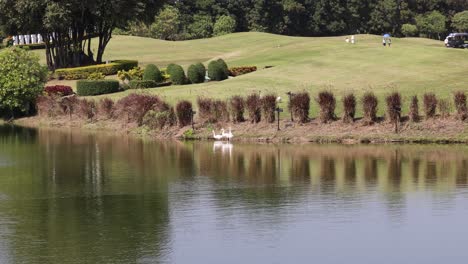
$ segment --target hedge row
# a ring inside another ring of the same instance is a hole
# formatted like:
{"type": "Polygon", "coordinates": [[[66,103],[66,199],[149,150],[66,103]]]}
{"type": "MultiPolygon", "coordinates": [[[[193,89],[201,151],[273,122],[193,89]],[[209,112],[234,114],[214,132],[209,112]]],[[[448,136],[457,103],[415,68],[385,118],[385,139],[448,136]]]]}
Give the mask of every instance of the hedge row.
{"type": "Polygon", "coordinates": [[[45,43],[37,43],[35,44],[30,44],[16,45],[15,47],[21,48],[27,50],[32,50],[45,49],[46,47],[45,48],[45,43]]]}
{"type": "Polygon", "coordinates": [[[53,86],[46,86],[44,89],[44,93],[48,95],[53,95],[66,96],[74,94],[74,93],[71,87],[70,86],[60,85],[57,85],[53,86]]]}
{"type": "Polygon", "coordinates": [[[115,80],[81,80],[77,81],[77,94],[81,96],[91,96],[104,94],[113,93],[119,91],[119,81],[115,80]]]}
{"type": "Polygon", "coordinates": [[[130,90],[131,89],[144,89],[157,87],[158,83],[156,81],[152,80],[131,80],[129,83],[130,90]]]}
{"type": "Polygon", "coordinates": [[[72,80],[87,79],[91,73],[99,72],[105,75],[113,75],[118,73],[118,71],[123,70],[127,71],[136,67],[138,67],[138,61],[130,60],[116,60],[118,61],[113,61],[107,64],[102,64],[89,66],[72,68],[61,69],[55,70],[54,77],[59,79],[72,80]]]}

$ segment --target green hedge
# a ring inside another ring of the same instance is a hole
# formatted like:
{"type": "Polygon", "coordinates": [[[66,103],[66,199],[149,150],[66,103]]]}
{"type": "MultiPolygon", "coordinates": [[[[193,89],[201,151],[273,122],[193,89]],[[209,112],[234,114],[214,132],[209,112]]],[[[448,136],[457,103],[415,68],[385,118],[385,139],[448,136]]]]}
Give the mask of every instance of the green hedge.
{"type": "Polygon", "coordinates": [[[129,83],[130,90],[131,89],[140,89],[153,88],[158,86],[158,84],[156,81],[152,80],[131,80],[129,83]]]}
{"type": "Polygon", "coordinates": [[[172,67],[168,68],[168,73],[170,74],[170,78],[171,82],[175,85],[182,85],[187,83],[187,79],[183,68],[179,65],[169,65],[172,67]]]}
{"type": "Polygon", "coordinates": [[[223,64],[218,61],[211,61],[208,66],[208,75],[211,81],[220,81],[224,80],[228,78],[228,74],[226,72],[223,64]]]}
{"type": "Polygon", "coordinates": [[[60,69],[56,70],[54,74],[56,78],[60,79],[71,80],[87,79],[91,73],[99,72],[105,75],[112,75],[117,74],[118,71],[123,70],[127,71],[136,67],[138,67],[138,61],[130,60],[116,60],[118,61],[113,61],[108,64],[103,64],[81,67],[60,69]]]}
{"type": "Polygon", "coordinates": [[[28,50],[34,50],[41,49],[45,49],[45,43],[38,43],[34,44],[30,44],[16,45],[16,47],[22,48],[28,50]]]}
{"type": "Polygon", "coordinates": [[[205,79],[205,75],[203,74],[202,73],[198,65],[192,65],[188,68],[187,75],[187,76],[191,83],[195,84],[198,83],[203,83],[205,79]]]}
{"type": "Polygon", "coordinates": [[[163,81],[163,78],[161,73],[159,69],[156,65],[152,64],[148,64],[150,65],[147,65],[144,71],[143,78],[143,80],[149,80],[154,81],[157,83],[159,83],[163,81]]]}
{"type": "Polygon", "coordinates": [[[91,96],[105,94],[113,93],[119,91],[119,81],[115,80],[81,80],[77,81],[77,94],[81,96],[91,96]]]}

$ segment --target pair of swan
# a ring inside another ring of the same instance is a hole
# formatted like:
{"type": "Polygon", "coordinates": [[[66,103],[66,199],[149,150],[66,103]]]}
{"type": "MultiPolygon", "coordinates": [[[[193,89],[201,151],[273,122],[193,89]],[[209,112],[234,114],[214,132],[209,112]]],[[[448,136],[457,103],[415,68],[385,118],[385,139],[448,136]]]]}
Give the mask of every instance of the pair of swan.
{"type": "Polygon", "coordinates": [[[216,134],[214,130],[212,131],[213,133],[213,138],[216,140],[228,139],[226,140],[230,141],[234,136],[232,132],[230,127],[229,130],[226,134],[224,129],[221,129],[221,134],[216,134]]]}

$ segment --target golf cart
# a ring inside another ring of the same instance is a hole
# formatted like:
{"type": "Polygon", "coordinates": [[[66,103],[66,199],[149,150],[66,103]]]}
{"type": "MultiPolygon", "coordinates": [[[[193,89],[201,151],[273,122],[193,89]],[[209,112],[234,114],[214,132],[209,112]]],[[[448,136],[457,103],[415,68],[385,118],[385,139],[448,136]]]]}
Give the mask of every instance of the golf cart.
{"type": "Polygon", "coordinates": [[[457,48],[468,48],[468,33],[450,33],[446,38],[444,42],[446,47],[457,48]]]}

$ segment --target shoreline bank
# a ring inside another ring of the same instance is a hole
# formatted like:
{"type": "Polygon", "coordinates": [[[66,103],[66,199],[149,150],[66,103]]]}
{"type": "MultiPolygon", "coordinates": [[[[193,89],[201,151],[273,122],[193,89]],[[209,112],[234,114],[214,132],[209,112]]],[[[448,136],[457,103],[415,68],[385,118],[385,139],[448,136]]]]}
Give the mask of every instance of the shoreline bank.
{"type": "Polygon", "coordinates": [[[76,129],[87,131],[102,132],[116,134],[122,134],[153,139],[202,140],[213,140],[212,131],[215,130],[217,134],[222,129],[231,128],[234,135],[233,142],[289,143],[328,143],[351,144],[385,144],[392,143],[399,144],[403,143],[410,144],[468,144],[468,122],[459,121],[451,117],[447,118],[437,118],[414,123],[407,121],[401,123],[399,134],[394,132],[394,126],[388,122],[382,120],[372,125],[365,125],[359,120],[351,124],[347,124],[340,121],[324,124],[315,119],[305,124],[300,124],[284,120],[280,121],[280,128],[278,132],[276,123],[264,123],[252,124],[248,122],[239,123],[195,124],[195,131],[189,126],[181,128],[177,126],[165,128],[160,130],[151,130],[146,127],[140,127],[136,124],[125,124],[112,120],[75,121],[67,118],[58,118],[52,119],[35,116],[15,120],[12,124],[26,127],[37,128],[76,129]]]}

